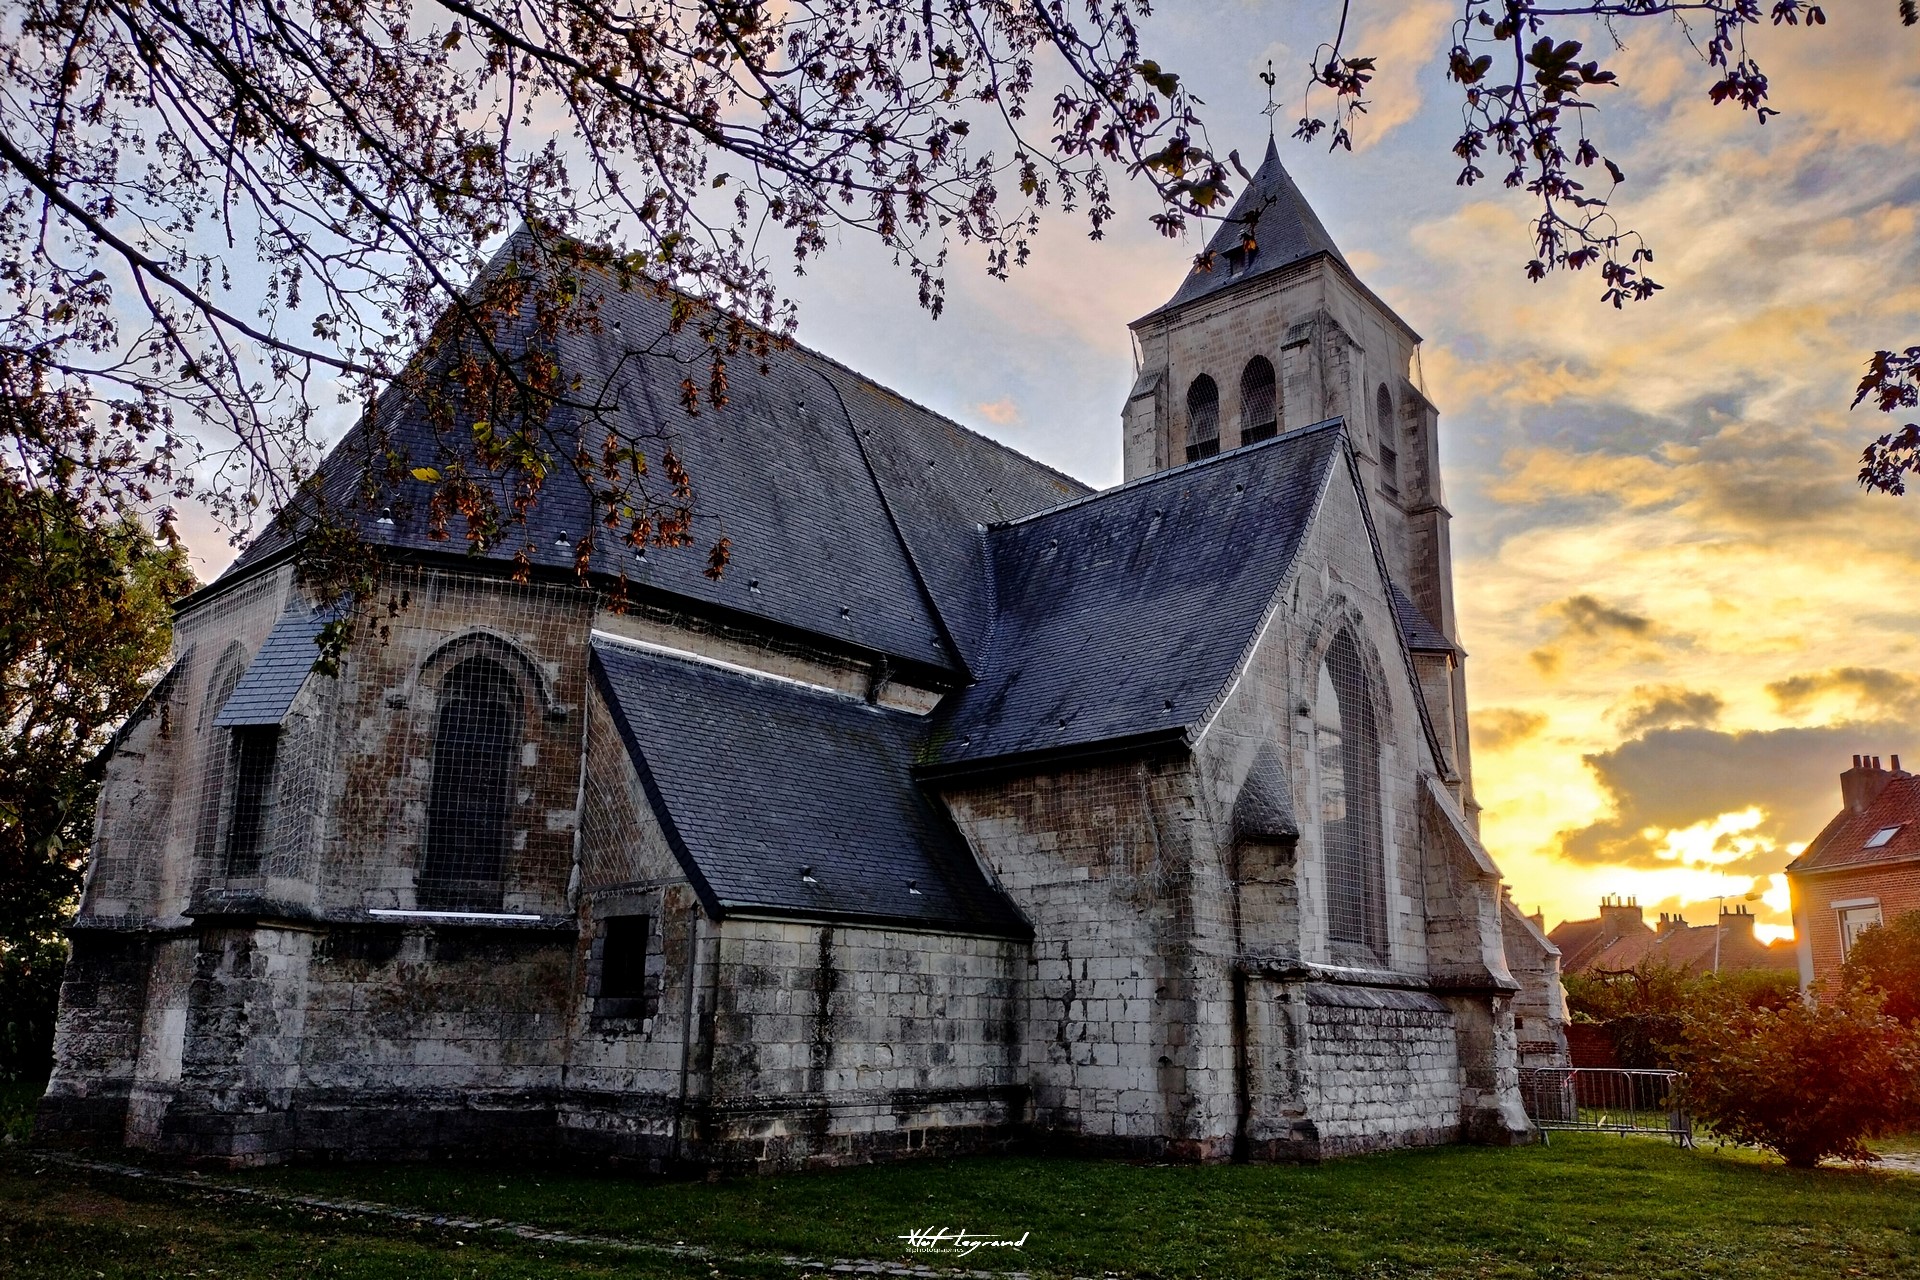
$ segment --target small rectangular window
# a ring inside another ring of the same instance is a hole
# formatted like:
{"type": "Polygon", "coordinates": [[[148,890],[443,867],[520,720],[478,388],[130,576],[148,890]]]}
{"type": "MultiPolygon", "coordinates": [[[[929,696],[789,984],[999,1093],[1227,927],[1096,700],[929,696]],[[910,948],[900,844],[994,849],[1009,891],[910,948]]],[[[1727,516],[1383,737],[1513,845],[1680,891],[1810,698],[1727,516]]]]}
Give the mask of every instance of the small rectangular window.
{"type": "Polygon", "coordinates": [[[1388,493],[1397,495],[1399,490],[1398,457],[1396,450],[1383,444],[1380,451],[1381,472],[1383,486],[1388,493]]]}
{"type": "Polygon", "coordinates": [[[647,953],[649,937],[649,916],[610,917],[605,923],[602,939],[598,993],[600,1000],[641,1002],[645,999],[647,953]]]}
{"type": "Polygon", "coordinates": [[[1882,911],[1878,904],[1845,909],[1840,912],[1840,927],[1843,958],[1851,949],[1860,936],[1871,928],[1879,926],[1882,922],[1882,911]]]}
{"type": "Polygon", "coordinates": [[[260,873],[271,807],[273,778],[279,734],[277,725],[234,728],[231,746],[231,770],[234,781],[227,829],[226,864],[228,877],[251,877],[260,873]]]}
{"type": "Polygon", "coordinates": [[[1863,848],[1878,848],[1886,846],[1900,830],[1903,824],[1896,824],[1881,828],[1865,841],[1863,848]]]}

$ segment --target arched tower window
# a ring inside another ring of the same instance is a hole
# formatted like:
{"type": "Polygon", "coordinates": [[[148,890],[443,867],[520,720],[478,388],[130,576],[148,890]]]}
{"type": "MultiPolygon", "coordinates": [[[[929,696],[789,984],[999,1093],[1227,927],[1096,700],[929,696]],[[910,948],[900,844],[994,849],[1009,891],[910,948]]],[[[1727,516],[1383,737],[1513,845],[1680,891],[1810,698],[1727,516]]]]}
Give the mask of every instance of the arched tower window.
{"type": "Polygon", "coordinates": [[[227,647],[212,672],[195,730],[203,742],[203,768],[195,837],[195,853],[204,860],[202,866],[211,866],[219,848],[220,827],[225,805],[231,755],[230,732],[214,728],[214,720],[231,696],[243,673],[246,655],[244,649],[236,642],[227,647]]]}
{"type": "Polygon", "coordinates": [[[1320,779],[1320,816],[1326,864],[1326,900],[1329,938],[1338,947],[1361,948],[1379,961],[1385,962],[1384,848],[1381,813],[1377,719],[1359,647],[1350,632],[1343,629],[1333,638],[1320,668],[1316,700],[1316,742],[1320,779]]]}
{"type": "Polygon", "coordinates": [[[1385,384],[1380,384],[1376,397],[1376,418],[1382,485],[1388,492],[1397,495],[1399,491],[1398,462],[1398,436],[1393,399],[1385,384]]]}
{"type": "Polygon", "coordinates": [[[1219,453],[1219,395],[1217,386],[1210,376],[1203,374],[1193,380],[1187,394],[1188,428],[1187,460],[1192,461],[1219,453]]]}
{"type": "Polygon", "coordinates": [[[423,853],[416,894],[419,907],[437,910],[498,911],[502,902],[509,837],[509,820],[515,787],[514,766],[521,734],[522,689],[506,668],[490,658],[473,657],[456,664],[441,683],[423,853]]]}
{"type": "Polygon", "coordinates": [[[1246,365],[1241,381],[1242,444],[1251,444],[1277,435],[1278,404],[1275,372],[1271,362],[1263,356],[1255,355],[1246,365]]]}

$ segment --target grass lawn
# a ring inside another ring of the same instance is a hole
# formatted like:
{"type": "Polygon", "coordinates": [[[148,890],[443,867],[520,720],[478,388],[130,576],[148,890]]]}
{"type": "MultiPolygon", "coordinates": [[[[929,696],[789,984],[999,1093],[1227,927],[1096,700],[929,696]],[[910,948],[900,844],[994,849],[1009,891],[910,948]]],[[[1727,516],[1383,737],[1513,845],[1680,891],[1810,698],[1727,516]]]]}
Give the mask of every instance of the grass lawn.
{"type": "Polygon", "coordinates": [[[719,1182],[669,1182],[532,1170],[441,1166],[277,1169],[244,1174],[245,1183],[629,1239],[704,1245],[732,1260],[709,1264],[518,1241],[214,1198],[42,1164],[15,1145],[0,1160],[0,1275],[105,1276],[211,1275],[714,1276],[791,1274],[769,1260],[782,1254],[956,1264],[954,1257],[908,1253],[898,1236],[914,1226],[1029,1236],[1023,1250],[983,1250],[961,1265],[1071,1275],[1207,1276],[1740,1277],[1912,1277],[1920,1274],[1920,1178],[1843,1169],[1797,1172],[1744,1152],[1677,1149],[1656,1140],[1561,1134],[1548,1149],[1447,1148],[1340,1161],[1317,1168],[1146,1166],[1050,1158],[981,1158],[719,1182]]]}

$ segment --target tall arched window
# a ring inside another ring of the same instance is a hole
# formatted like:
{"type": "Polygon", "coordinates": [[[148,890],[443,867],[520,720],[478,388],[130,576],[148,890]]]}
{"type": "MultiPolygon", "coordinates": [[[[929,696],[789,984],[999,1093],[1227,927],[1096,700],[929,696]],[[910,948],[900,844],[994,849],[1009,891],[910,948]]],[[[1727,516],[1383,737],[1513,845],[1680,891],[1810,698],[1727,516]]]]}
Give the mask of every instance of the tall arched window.
{"type": "Polygon", "coordinates": [[[1217,386],[1210,376],[1202,374],[1191,383],[1187,394],[1188,428],[1187,460],[1192,461],[1219,453],[1219,395],[1217,386]]]}
{"type": "Polygon", "coordinates": [[[1384,855],[1379,778],[1379,742],[1376,717],[1360,651],[1351,633],[1343,629],[1333,638],[1320,668],[1316,700],[1316,745],[1320,778],[1320,818],[1326,862],[1326,900],[1329,938],[1337,947],[1357,948],[1385,963],[1384,855]]]}
{"type": "Polygon", "coordinates": [[[219,837],[226,796],[231,753],[230,732],[214,727],[214,720],[231,696],[243,673],[246,656],[244,649],[236,642],[226,648],[211,674],[196,727],[202,742],[203,764],[195,840],[195,852],[209,868],[220,849],[219,837]]]}
{"type": "Polygon", "coordinates": [[[1397,494],[1399,490],[1398,463],[1398,436],[1393,399],[1385,384],[1380,384],[1376,397],[1376,420],[1382,484],[1390,493],[1397,494]]]}
{"type": "Polygon", "coordinates": [[[419,907],[438,910],[498,911],[502,902],[515,778],[514,763],[521,735],[521,692],[517,681],[499,662],[475,656],[455,665],[441,684],[424,847],[416,894],[419,907]]]}
{"type": "Polygon", "coordinates": [[[1264,356],[1255,355],[1246,365],[1241,381],[1242,445],[1270,438],[1277,434],[1278,402],[1274,367],[1264,356]]]}

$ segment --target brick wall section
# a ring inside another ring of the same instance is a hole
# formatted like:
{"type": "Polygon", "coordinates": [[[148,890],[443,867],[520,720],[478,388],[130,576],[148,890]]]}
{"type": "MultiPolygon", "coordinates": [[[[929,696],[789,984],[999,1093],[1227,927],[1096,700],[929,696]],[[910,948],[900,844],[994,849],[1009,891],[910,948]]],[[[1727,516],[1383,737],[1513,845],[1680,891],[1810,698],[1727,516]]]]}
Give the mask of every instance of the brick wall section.
{"type": "Polygon", "coordinates": [[[1797,936],[1802,939],[1803,955],[1810,956],[1812,983],[1836,984],[1844,961],[1838,910],[1829,906],[1833,902],[1877,897],[1884,922],[1920,908],[1920,860],[1821,872],[1792,873],[1788,878],[1792,893],[1792,910],[1797,936]]]}

